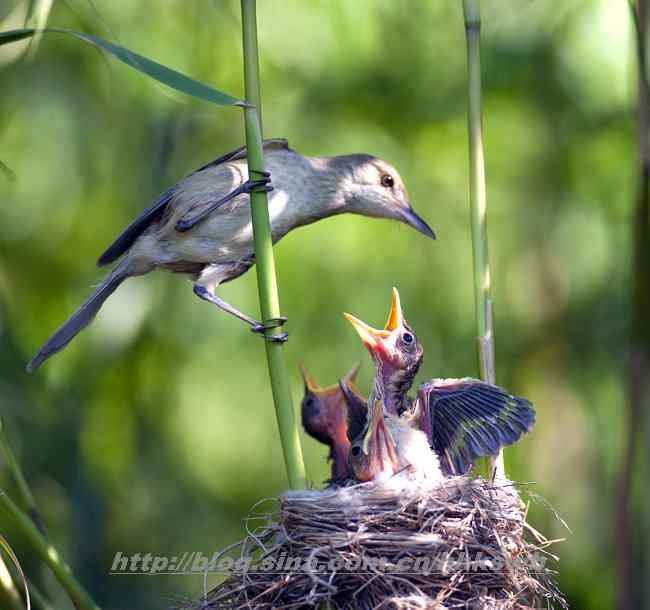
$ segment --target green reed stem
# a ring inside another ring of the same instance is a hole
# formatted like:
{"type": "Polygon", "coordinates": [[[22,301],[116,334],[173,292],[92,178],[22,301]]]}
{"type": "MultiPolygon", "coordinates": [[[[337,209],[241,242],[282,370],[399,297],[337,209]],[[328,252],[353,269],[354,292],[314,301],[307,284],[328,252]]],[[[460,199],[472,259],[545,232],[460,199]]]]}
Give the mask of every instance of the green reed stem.
{"type": "Polygon", "coordinates": [[[2,419],[0,417],[0,453],[3,457],[6,465],[16,484],[23,510],[27,512],[41,533],[46,536],[45,529],[33,496],[20,467],[20,465],[13,452],[6,436],[2,419]]]}
{"type": "MultiPolygon", "coordinates": [[[[478,348],[481,378],[490,383],[495,384],[494,338],[493,334],[492,303],[490,291],[490,274],[488,253],[486,185],[482,131],[480,43],[480,0],[463,0],[467,50],[468,86],[468,120],[470,175],[470,206],[473,258],[473,268],[475,303],[478,335],[478,348]]],[[[505,470],[502,450],[496,456],[492,456],[489,461],[489,471],[492,478],[505,478],[505,470]]]]}
{"type": "MultiPolygon", "coordinates": [[[[296,418],[293,406],[287,369],[282,344],[265,341],[269,373],[283,453],[290,487],[295,489],[306,487],[305,471],[296,418]]],[[[246,102],[251,106],[244,109],[249,174],[252,178],[264,170],[258,48],[255,0],[241,0],[243,36],[244,69],[246,102]]],[[[251,196],[251,210],[254,235],[258,288],[262,319],[265,323],[280,316],[280,310],[267,199],[266,192],[254,192],[251,196]]],[[[267,336],[281,331],[280,327],[265,331],[267,336]]]]}
{"type": "Polygon", "coordinates": [[[2,555],[0,553],[0,608],[11,610],[26,610],[22,598],[15,584],[12,576],[2,555]]]}
{"type": "Polygon", "coordinates": [[[47,542],[32,520],[12,501],[6,493],[0,491],[0,513],[12,521],[39,558],[48,565],[59,582],[64,587],[77,610],[100,610],[98,605],[94,602],[86,591],[73,575],[71,569],[60,556],[57,550],[47,542]]]}

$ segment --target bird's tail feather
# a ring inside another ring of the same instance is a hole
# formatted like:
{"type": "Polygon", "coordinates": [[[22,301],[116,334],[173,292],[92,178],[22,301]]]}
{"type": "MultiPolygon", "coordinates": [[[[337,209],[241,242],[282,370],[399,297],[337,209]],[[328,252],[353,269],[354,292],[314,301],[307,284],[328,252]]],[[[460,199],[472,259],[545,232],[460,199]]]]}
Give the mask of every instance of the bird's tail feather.
{"type": "Polygon", "coordinates": [[[26,368],[28,372],[34,371],[47,359],[64,348],[80,331],[90,324],[106,300],[129,275],[126,265],[122,264],[117,266],[97,287],[93,293],[77,310],[45,343],[28,363],[26,368]]]}

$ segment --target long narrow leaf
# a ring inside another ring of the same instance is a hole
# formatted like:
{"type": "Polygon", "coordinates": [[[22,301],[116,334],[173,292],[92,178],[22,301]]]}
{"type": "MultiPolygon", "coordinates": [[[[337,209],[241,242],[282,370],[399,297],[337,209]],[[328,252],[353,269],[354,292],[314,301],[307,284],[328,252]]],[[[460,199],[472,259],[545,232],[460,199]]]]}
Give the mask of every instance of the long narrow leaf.
{"type": "MultiPolygon", "coordinates": [[[[45,29],[55,0],[31,0],[27,12],[26,20],[24,27],[31,26],[38,30],[45,29]]],[[[30,44],[29,51],[29,59],[33,59],[37,52],[40,40],[37,36],[30,44]]]]}
{"type": "Polygon", "coordinates": [[[55,0],[29,0],[25,22],[25,27],[27,27],[32,19],[36,30],[45,28],[55,0]]]}
{"type": "MultiPolygon", "coordinates": [[[[19,2],[12,10],[0,19],[0,32],[10,30],[21,27],[27,27],[26,22],[26,18],[28,7],[25,2],[19,2]]],[[[19,59],[26,53],[29,46],[29,41],[24,41],[11,47],[7,47],[0,49],[0,68],[11,64],[19,59]]]]}
{"type": "Polygon", "coordinates": [[[48,28],[42,29],[25,28],[0,32],[0,45],[9,44],[32,37],[38,34],[54,33],[67,34],[98,47],[122,62],[155,80],[162,83],[171,88],[196,98],[219,105],[247,106],[246,102],[219,91],[209,86],[161,64],[96,36],[60,28],[48,28]]]}

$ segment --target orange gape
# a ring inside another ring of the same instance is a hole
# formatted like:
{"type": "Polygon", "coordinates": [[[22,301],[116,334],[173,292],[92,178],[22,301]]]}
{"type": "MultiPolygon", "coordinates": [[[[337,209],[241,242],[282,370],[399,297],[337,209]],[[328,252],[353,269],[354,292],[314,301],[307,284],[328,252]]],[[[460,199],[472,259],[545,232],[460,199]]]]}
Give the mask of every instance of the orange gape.
{"type": "Polygon", "coordinates": [[[349,428],[351,435],[350,463],[356,480],[379,480],[408,468],[411,473],[431,479],[468,473],[476,458],[494,454],[502,447],[512,444],[533,428],[535,413],[530,402],[503,389],[472,378],[448,379],[433,379],[421,385],[415,400],[407,395],[422,362],[424,350],[402,312],[398,291],[393,288],[390,311],[384,329],[375,329],[356,317],[345,314],[375,362],[375,375],[365,420],[360,425],[351,418],[349,428]]]}

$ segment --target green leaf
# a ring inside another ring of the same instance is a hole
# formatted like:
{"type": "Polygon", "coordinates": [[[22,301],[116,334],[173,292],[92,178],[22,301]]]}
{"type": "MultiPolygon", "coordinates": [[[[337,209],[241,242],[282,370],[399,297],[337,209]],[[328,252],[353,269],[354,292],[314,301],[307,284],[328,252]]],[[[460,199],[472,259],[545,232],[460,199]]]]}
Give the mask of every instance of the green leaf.
{"type": "MultiPolygon", "coordinates": [[[[25,19],[24,27],[30,26],[39,30],[46,28],[47,23],[55,0],[30,0],[25,19]]],[[[30,44],[28,53],[31,59],[36,55],[39,45],[40,39],[36,38],[30,44]]]]}
{"type": "Polygon", "coordinates": [[[37,28],[44,28],[51,12],[55,0],[30,0],[28,6],[25,21],[25,27],[33,18],[34,20],[33,25],[37,28]]]}
{"type": "Polygon", "coordinates": [[[93,35],[73,31],[59,28],[48,28],[42,29],[24,28],[0,33],[0,45],[13,43],[33,36],[37,34],[56,33],[67,34],[98,47],[124,63],[155,80],[164,84],[171,88],[196,98],[219,105],[249,106],[246,102],[219,91],[201,82],[194,80],[183,74],[154,61],[93,35]]]}
{"type": "Polygon", "coordinates": [[[25,592],[25,599],[27,607],[27,610],[31,609],[30,597],[26,578],[22,568],[13,550],[6,539],[0,534],[0,549],[4,550],[11,560],[15,566],[19,573],[23,581],[25,592]]]}

